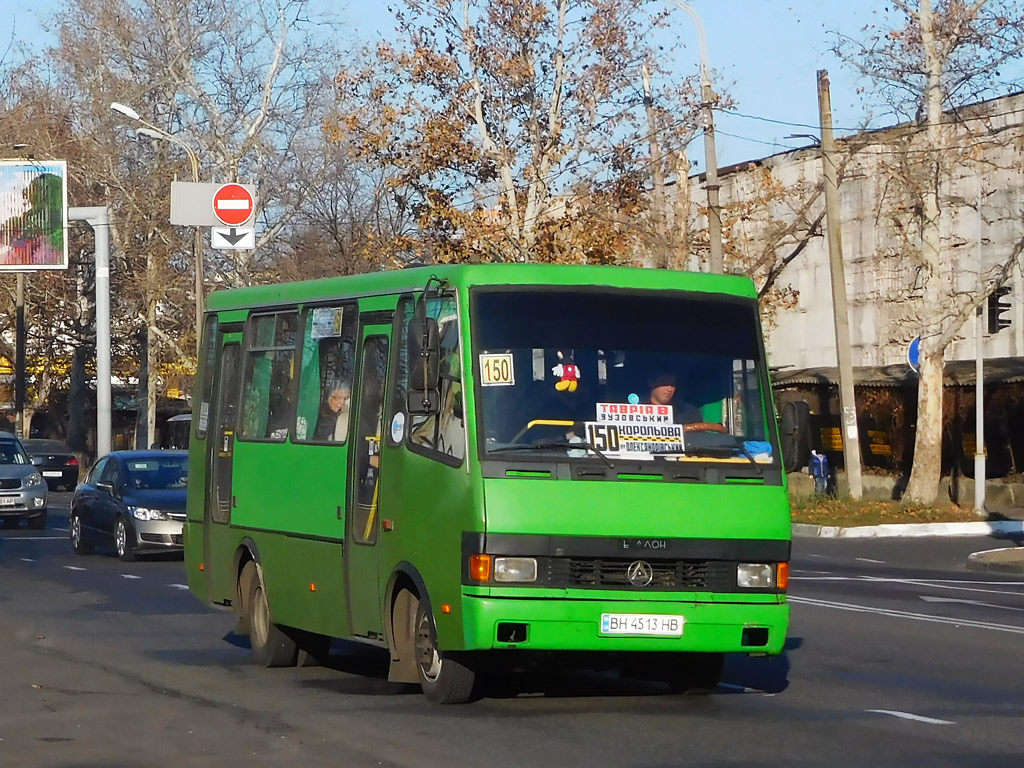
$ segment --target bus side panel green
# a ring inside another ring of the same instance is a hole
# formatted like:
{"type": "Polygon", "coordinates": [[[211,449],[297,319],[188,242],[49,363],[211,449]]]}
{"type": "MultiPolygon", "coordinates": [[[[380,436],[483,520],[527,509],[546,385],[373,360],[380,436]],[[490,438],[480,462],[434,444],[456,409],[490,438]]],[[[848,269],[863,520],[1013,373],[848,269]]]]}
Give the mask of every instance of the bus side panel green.
{"type": "Polygon", "coordinates": [[[438,638],[442,647],[455,648],[464,646],[461,598],[461,531],[484,531],[479,482],[473,482],[465,466],[451,467],[403,448],[387,450],[382,458],[381,517],[393,521],[394,531],[381,531],[381,585],[382,591],[397,564],[407,561],[417,570],[424,581],[437,623],[438,638]],[[451,613],[445,614],[439,609],[442,604],[451,605],[451,613]]]}
{"type": "Polygon", "coordinates": [[[193,437],[190,441],[188,479],[186,493],[186,503],[187,521],[183,531],[183,540],[187,582],[193,595],[204,602],[210,602],[214,598],[208,593],[206,577],[199,567],[204,558],[203,543],[203,528],[205,497],[205,491],[207,482],[205,460],[206,440],[199,441],[193,437]]]}
{"type": "Polygon", "coordinates": [[[689,537],[787,540],[791,538],[791,521],[787,494],[783,487],[752,485],[708,485],[658,481],[561,481],[549,479],[511,478],[485,480],[487,532],[590,536],[617,536],[655,538],[689,537]]]}
{"type": "Polygon", "coordinates": [[[262,533],[253,537],[259,550],[272,618],[275,623],[296,627],[334,637],[343,637],[349,632],[344,590],[340,572],[342,543],[304,539],[278,534],[262,533]]]}
{"type": "Polygon", "coordinates": [[[344,539],[344,517],[339,515],[339,506],[344,511],[347,446],[323,446],[236,442],[233,470],[233,494],[236,502],[232,512],[232,524],[244,527],[340,539],[344,539]]]}
{"type": "Polygon", "coordinates": [[[233,470],[233,494],[236,501],[230,518],[235,532],[233,547],[246,535],[256,542],[263,566],[267,592],[275,622],[335,636],[347,633],[347,615],[343,588],[344,562],[343,558],[345,487],[347,447],[236,442],[233,470]]]}

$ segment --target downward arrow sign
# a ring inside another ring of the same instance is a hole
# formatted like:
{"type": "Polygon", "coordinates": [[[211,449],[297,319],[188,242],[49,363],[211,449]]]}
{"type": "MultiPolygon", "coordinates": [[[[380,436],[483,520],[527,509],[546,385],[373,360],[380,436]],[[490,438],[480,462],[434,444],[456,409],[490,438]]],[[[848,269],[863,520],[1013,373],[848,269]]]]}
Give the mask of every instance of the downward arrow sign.
{"type": "Polygon", "coordinates": [[[246,237],[246,233],[236,234],[236,229],[232,226],[227,234],[223,234],[220,236],[231,245],[235,245],[246,237]]]}
{"type": "Polygon", "coordinates": [[[974,600],[933,596],[919,595],[920,599],[933,603],[950,603],[971,605],[981,607],[992,608],[1016,611],[1024,611],[1024,608],[1020,608],[1009,606],[1005,606],[978,601],[974,600]]]}

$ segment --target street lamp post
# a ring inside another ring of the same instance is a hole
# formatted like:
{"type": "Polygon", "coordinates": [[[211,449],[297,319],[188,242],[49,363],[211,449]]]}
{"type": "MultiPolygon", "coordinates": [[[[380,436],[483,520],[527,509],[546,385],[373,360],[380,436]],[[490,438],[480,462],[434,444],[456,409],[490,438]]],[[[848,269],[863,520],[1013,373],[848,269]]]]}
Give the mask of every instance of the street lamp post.
{"type": "MultiPolygon", "coordinates": [[[[145,126],[136,130],[137,133],[152,139],[167,141],[180,147],[187,153],[191,164],[193,183],[199,183],[199,160],[195,152],[190,146],[173,135],[144,120],[134,109],[118,102],[112,102],[109,108],[145,126]]],[[[197,361],[199,355],[203,313],[205,300],[204,283],[204,265],[202,236],[200,227],[194,229],[193,250],[195,269],[195,328],[197,361]]]]}
{"type": "Polygon", "coordinates": [[[705,36],[702,23],[696,11],[684,0],[667,0],[671,3],[687,13],[695,24],[698,33],[700,53],[701,96],[704,113],[704,146],[706,173],[706,189],[708,201],[708,223],[710,252],[709,271],[715,273],[723,273],[724,264],[717,164],[713,110],[714,95],[712,89],[705,36]]]}

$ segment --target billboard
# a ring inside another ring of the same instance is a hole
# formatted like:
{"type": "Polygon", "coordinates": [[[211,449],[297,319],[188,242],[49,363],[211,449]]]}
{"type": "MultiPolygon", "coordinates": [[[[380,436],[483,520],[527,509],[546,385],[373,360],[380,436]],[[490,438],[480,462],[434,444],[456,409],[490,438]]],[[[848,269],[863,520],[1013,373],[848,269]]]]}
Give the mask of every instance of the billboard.
{"type": "Polygon", "coordinates": [[[46,269],[66,269],[68,264],[67,232],[67,193],[66,188],[67,170],[66,161],[0,160],[0,271],[28,271],[46,269]]]}

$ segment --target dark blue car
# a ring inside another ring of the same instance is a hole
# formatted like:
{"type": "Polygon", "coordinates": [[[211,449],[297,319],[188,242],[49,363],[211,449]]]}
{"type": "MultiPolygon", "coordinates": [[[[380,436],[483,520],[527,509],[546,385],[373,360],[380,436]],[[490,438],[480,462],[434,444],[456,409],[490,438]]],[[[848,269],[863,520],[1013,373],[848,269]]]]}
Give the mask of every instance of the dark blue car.
{"type": "Polygon", "coordinates": [[[82,483],[76,488],[70,511],[70,538],[76,554],[90,554],[96,546],[112,546],[122,561],[131,561],[139,554],[182,550],[182,530],[185,519],[187,469],[187,451],[145,450],[141,451],[114,451],[97,460],[82,483]]]}

